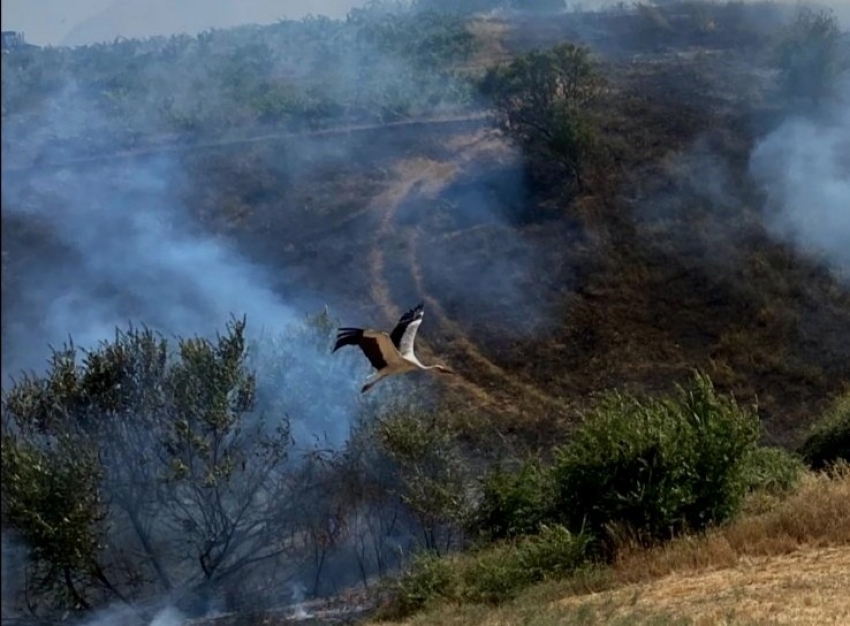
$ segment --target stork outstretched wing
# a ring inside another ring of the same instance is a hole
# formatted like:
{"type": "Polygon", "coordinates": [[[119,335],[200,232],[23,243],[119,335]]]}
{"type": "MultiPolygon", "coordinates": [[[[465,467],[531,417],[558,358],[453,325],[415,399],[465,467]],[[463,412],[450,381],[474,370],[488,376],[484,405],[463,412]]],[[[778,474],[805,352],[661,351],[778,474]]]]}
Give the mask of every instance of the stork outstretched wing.
{"type": "Polygon", "coordinates": [[[417,306],[403,314],[390,335],[392,342],[398,350],[402,356],[412,356],[413,354],[415,337],[424,315],[424,303],[420,302],[417,306]]]}

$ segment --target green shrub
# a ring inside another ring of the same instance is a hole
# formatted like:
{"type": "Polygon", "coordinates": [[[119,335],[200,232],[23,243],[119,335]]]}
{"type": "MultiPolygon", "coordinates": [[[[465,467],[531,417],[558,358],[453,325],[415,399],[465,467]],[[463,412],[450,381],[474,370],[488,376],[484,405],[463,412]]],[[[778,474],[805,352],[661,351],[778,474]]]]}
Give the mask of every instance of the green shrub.
{"type": "Polygon", "coordinates": [[[551,504],[552,488],[549,472],[538,464],[529,462],[524,464],[516,474],[506,471],[500,467],[489,473],[483,481],[481,498],[473,518],[473,532],[479,534],[483,539],[490,541],[538,532],[542,523],[546,522],[551,504]]]}
{"type": "Polygon", "coordinates": [[[572,533],[564,527],[559,525],[550,526],[544,526],[538,535],[527,537],[520,542],[519,561],[524,570],[530,573],[531,577],[535,582],[540,580],[561,578],[571,573],[586,561],[592,537],[584,533],[572,533]]]}
{"type": "Polygon", "coordinates": [[[530,154],[543,156],[561,164],[566,169],[578,191],[584,187],[584,173],[592,159],[597,141],[598,125],[592,112],[594,104],[602,94],[603,82],[588,48],[568,43],[562,43],[548,50],[531,52],[515,59],[509,65],[489,69],[479,85],[482,94],[491,99],[503,128],[518,140],[530,154]]]}
{"type": "Polygon", "coordinates": [[[170,590],[200,579],[211,584],[253,574],[246,553],[257,561],[278,558],[284,527],[293,528],[277,503],[291,493],[283,479],[291,444],[287,424],[268,425],[256,409],[256,376],[246,365],[245,320],[233,320],[217,338],[177,338],[175,346],[148,329],[116,332],[115,338],[85,352],[70,346],[54,351],[48,370],[40,375],[23,376],[2,393],[2,524],[25,540],[30,558],[25,584],[28,601],[37,608],[84,609],[112,599],[130,602],[140,590],[131,581],[145,580],[148,563],[158,564],[145,590],[170,590]],[[158,540],[166,533],[185,547],[175,552],[171,543],[158,540]],[[138,552],[125,560],[127,545],[138,546],[138,552]]]}
{"type": "Polygon", "coordinates": [[[571,443],[557,451],[553,475],[555,486],[555,512],[557,519],[573,530],[583,528],[603,539],[611,525],[627,525],[639,540],[647,542],[670,537],[686,529],[699,530],[728,518],[738,509],[746,489],[742,463],[755,448],[761,426],[754,410],[739,407],[734,400],[717,394],[708,378],[698,375],[687,388],[678,388],[674,395],[660,399],[644,400],[621,394],[610,395],[582,426],[571,443]]]}
{"type": "Polygon", "coordinates": [[[772,447],[759,447],[752,450],[745,458],[742,463],[742,476],[746,491],[751,492],[760,492],[777,496],[785,495],[794,489],[805,467],[798,456],[780,448],[772,447]]]}
{"type": "Polygon", "coordinates": [[[800,450],[804,460],[814,469],[821,469],[840,460],[850,462],[850,392],[846,392],[836,400],[832,407],[814,425],[800,450]]]}
{"type": "Polygon", "coordinates": [[[468,510],[465,468],[451,433],[437,427],[422,408],[411,405],[406,407],[400,406],[381,418],[376,425],[378,444],[382,452],[393,465],[393,470],[399,483],[398,495],[419,521],[426,549],[430,551],[450,550],[456,527],[461,529],[468,510]]]}
{"type": "Polygon", "coordinates": [[[392,596],[390,603],[381,609],[381,617],[388,619],[396,619],[404,617],[422,609],[432,600],[449,595],[456,586],[456,576],[450,560],[446,558],[442,558],[432,553],[422,553],[414,558],[410,568],[397,580],[390,584],[390,589],[392,596]]]}
{"type": "Polygon", "coordinates": [[[419,610],[438,598],[444,601],[497,604],[513,598],[525,587],[545,580],[561,578],[573,572],[586,562],[591,538],[584,534],[575,534],[560,526],[544,527],[538,535],[497,543],[469,554],[452,557],[438,557],[430,553],[416,557],[407,572],[391,586],[392,600],[382,609],[380,618],[399,619],[419,610]]]}
{"type": "Polygon", "coordinates": [[[480,603],[497,604],[514,596],[518,590],[534,582],[533,575],[522,567],[521,553],[518,545],[509,543],[491,547],[474,556],[467,567],[463,568],[459,594],[462,600],[471,603],[480,603]]]}
{"type": "Polygon", "coordinates": [[[569,574],[586,562],[591,539],[587,534],[574,534],[562,526],[542,527],[541,533],[516,540],[498,543],[480,551],[459,567],[462,588],[458,596],[465,601],[497,604],[513,597],[525,587],[546,580],[561,578],[569,574]]]}
{"type": "Polygon", "coordinates": [[[15,529],[27,543],[39,592],[48,591],[56,602],[78,608],[91,608],[86,591],[86,574],[96,569],[98,547],[103,541],[102,525],[105,509],[104,499],[98,488],[102,475],[96,456],[91,450],[65,437],[56,437],[52,445],[39,448],[25,438],[5,433],[2,437],[3,520],[4,527],[15,529]]]}

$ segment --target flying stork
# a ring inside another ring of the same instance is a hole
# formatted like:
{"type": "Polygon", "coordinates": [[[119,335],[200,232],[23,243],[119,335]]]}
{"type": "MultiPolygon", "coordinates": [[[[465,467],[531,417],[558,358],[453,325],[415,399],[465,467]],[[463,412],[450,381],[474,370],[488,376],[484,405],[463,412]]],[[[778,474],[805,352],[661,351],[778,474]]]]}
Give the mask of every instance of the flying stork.
{"type": "Polygon", "coordinates": [[[385,377],[417,370],[434,370],[441,373],[454,374],[453,370],[443,365],[423,365],[414,354],[414,340],[424,315],[424,303],[419,303],[417,306],[403,314],[390,334],[382,331],[358,328],[339,327],[333,353],[345,345],[358,345],[376,371],[374,378],[362,387],[361,393],[364,393],[385,377]]]}

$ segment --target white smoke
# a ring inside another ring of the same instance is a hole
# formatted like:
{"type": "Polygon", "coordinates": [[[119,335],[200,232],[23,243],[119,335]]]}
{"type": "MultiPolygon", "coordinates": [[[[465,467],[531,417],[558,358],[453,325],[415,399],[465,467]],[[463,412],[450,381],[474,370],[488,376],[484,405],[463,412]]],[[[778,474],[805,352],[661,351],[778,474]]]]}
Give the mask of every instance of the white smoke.
{"type": "Polygon", "coordinates": [[[113,607],[100,612],[90,619],[84,622],[82,626],[126,626],[138,624],[145,624],[145,626],[183,626],[186,622],[185,617],[176,609],[172,607],[166,607],[158,611],[149,622],[140,622],[136,611],[127,607],[113,607]]]}
{"type": "Polygon", "coordinates": [[[806,253],[822,260],[838,271],[845,279],[850,280],[850,99],[844,98],[827,114],[815,118],[797,117],[788,120],[757,144],[751,158],[750,166],[752,174],[765,191],[767,200],[765,209],[768,227],[776,236],[791,243],[806,253]]]}

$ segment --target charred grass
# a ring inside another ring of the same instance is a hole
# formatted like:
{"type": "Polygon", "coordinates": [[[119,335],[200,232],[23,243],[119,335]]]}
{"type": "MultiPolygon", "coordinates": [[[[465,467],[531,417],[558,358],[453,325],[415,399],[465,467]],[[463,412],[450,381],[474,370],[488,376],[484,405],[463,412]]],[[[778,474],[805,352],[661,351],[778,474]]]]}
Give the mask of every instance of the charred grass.
{"type": "MultiPolygon", "coordinates": [[[[586,190],[579,195],[566,187],[560,174],[533,155],[522,155],[496,132],[478,152],[467,146],[488,122],[378,129],[364,133],[243,145],[185,155],[188,182],[180,197],[207,229],[231,240],[252,260],[276,271],[275,288],[282,293],[311,291],[346,316],[374,319],[376,325],[392,324],[392,312],[370,298],[376,280],[384,281],[391,301],[400,308],[411,297],[424,297],[443,312],[421,336],[423,349],[442,356],[460,372],[466,384],[448,390],[463,435],[474,438],[494,426],[542,447],[566,435],[573,418],[603,389],[631,386],[665,392],[699,368],[710,374],[721,391],[731,391],[743,401],[757,401],[771,440],[789,445],[798,443],[802,431],[850,378],[850,292],[828,271],[771,238],[762,224],[762,198],[747,174],[748,157],[756,139],[779,121],[777,111],[766,104],[765,76],[748,61],[750,51],[722,43],[731,31],[718,28],[704,41],[690,31],[699,21],[667,15],[668,26],[704,46],[700,53],[672,38],[661,51],[643,48],[634,23],[612,12],[597,29],[611,34],[630,27],[637,38],[627,39],[629,57],[607,54],[599,68],[609,87],[597,113],[602,144],[586,190]],[[423,159],[452,168],[451,177],[414,187],[396,165],[423,159]],[[476,289],[486,293],[487,283],[511,287],[474,302],[465,297],[464,273],[477,277],[476,289]],[[368,258],[380,246],[385,275],[371,275],[368,258]],[[488,211],[469,211],[470,194],[488,211]],[[394,211],[388,228],[380,230],[387,209],[394,211]]],[[[485,66],[528,49],[572,38],[610,52],[574,14],[556,19],[479,20],[469,27],[479,41],[477,65],[485,66]]],[[[16,271],[51,244],[31,241],[38,230],[4,216],[4,294],[14,295],[16,271]]],[[[15,314],[14,297],[4,299],[4,313],[15,314]]]]}
{"type": "MultiPolygon", "coordinates": [[[[665,63],[611,68],[617,89],[603,111],[603,133],[611,150],[585,193],[578,197],[564,190],[557,177],[540,178],[533,162],[490,155],[459,166],[453,181],[436,192],[400,197],[397,218],[378,242],[379,208],[369,203],[402,182],[393,168],[400,158],[422,157],[452,164],[456,156],[447,146],[458,134],[429,134],[426,130],[354,139],[330,158],[330,139],[318,165],[283,145],[228,151],[188,160],[192,184],[183,199],[206,227],[232,239],[255,261],[280,270],[277,287],[282,292],[305,287],[334,297],[330,305],[389,324],[392,317],[368,302],[372,278],[365,261],[376,245],[382,246],[389,269],[385,278],[394,301],[407,301],[413,287],[440,304],[451,324],[439,324],[423,335],[424,344],[444,354],[466,378],[496,396],[489,406],[461,390],[455,397],[457,409],[490,422],[495,414],[504,429],[539,443],[564,427],[593,393],[626,384],[662,392],[700,367],[712,375],[719,388],[758,402],[772,439],[795,444],[799,433],[850,377],[850,341],[841,330],[850,327],[850,294],[827,271],[772,240],[761,226],[759,196],[746,176],[746,159],[755,136],[737,131],[745,122],[708,100],[699,105],[662,96],[664,81],[677,83],[682,64],[676,61],[664,80],[653,72],[665,63]],[[446,279],[473,271],[488,280],[486,269],[525,253],[529,264],[507,264],[520,274],[499,277],[516,286],[511,298],[494,296],[465,307],[464,283],[446,279]],[[728,203],[719,205],[694,183],[709,170],[722,172],[728,203]],[[486,214],[469,213],[464,188],[489,206],[486,214]],[[409,266],[412,243],[423,282],[414,287],[409,266]],[[517,333],[531,311],[541,311],[541,323],[517,333]],[[462,264],[447,274],[445,267],[455,256],[462,264]]],[[[10,242],[10,269],[37,248],[10,242]]],[[[13,241],[16,225],[10,223],[3,240],[13,241]]],[[[476,418],[464,427],[474,436],[476,418]]]]}

